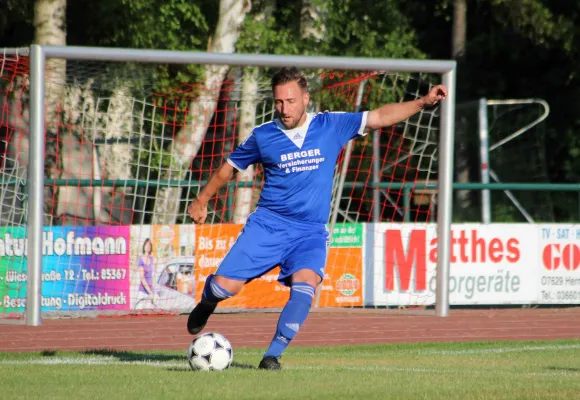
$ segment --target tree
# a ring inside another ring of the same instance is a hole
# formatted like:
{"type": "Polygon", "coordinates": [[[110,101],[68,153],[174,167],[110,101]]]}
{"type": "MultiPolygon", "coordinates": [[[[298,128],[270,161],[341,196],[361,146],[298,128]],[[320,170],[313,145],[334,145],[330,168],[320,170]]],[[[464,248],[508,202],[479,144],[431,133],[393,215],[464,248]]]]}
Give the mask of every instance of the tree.
{"type": "MultiPolygon", "coordinates": [[[[183,180],[186,176],[189,165],[199,150],[215,109],[219,91],[229,67],[225,65],[207,65],[204,69],[204,77],[199,97],[189,105],[189,118],[185,127],[179,132],[170,145],[171,163],[170,168],[162,175],[161,179],[183,180]]],[[[249,0],[221,0],[219,6],[219,19],[213,36],[208,48],[209,52],[230,53],[234,52],[236,42],[240,33],[240,28],[246,15],[251,10],[251,4],[249,0]]],[[[155,208],[152,224],[174,224],[178,214],[181,196],[181,188],[169,187],[158,189],[155,199],[155,208]]]]}
{"type": "MultiPolygon", "coordinates": [[[[470,165],[469,142],[466,119],[459,117],[457,122],[456,133],[456,145],[455,160],[456,180],[460,183],[467,183],[470,179],[470,165]]],[[[451,54],[452,58],[457,60],[465,54],[467,39],[466,35],[467,25],[467,0],[454,0],[453,13],[453,26],[452,33],[451,54]]],[[[471,206],[470,191],[462,190],[456,192],[458,211],[460,213],[468,212],[471,206]]]]}
{"type": "MultiPolygon", "coordinates": [[[[241,144],[249,137],[256,122],[256,112],[258,85],[259,74],[257,68],[251,67],[243,69],[242,76],[242,83],[240,107],[239,132],[237,138],[237,145],[241,144]]],[[[233,218],[233,222],[237,224],[244,224],[249,216],[253,204],[254,192],[253,184],[255,172],[255,167],[251,164],[247,169],[238,173],[237,180],[239,184],[236,191],[233,218]]]]}
{"type": "Polygon", "coordinates": [[[300,15],[300,36],[302,40],[311,40],[315,42],[319,42],[323,41],[325,33],[325,27],[322,15],[324,11],[322,3],[318,0],[303,0],[302,3],[300,15]]]}
{"type": "MultiPolygon", "coordinates": [[[[45,120],[46,124],[46,143],[45,172],[46,178],[59,179],[62,168],[58,165],[59,143],[56,133],[60,122],[59,105],[62,99],[66,82],[66,61],[61,59],[51,59],[46,61],[46,82],[45,86],[46,106],[45,120]]],[[[34,7],[34,18],[33,22],[35,34],[34,43],[41,45],[66,45],[66,0],[35,0],[34,7]]],[[[45,185],[45,201],[44,205],[45,213],[45,224],[51,225],[53,212],[59,213],[60,207],[55,210],[50,200],[54,198],[54,186],[45,185]]],[[[61,200],[66,196],[65,189],[61,188],[58,192],[58,205],[62,204],[61,200]]]]}
{"type": "MultiPolygon", "coordinates": [[[[550,104],[550,117],[542,124],[546,138],[545,143],[536,145],[538,151],[543,151],[547,156],[549,179],[553,182],[577,182],[580,177],[580,140],[576,133],[580,124],[577,109],[576,100],[580,94],[580,81],[576,72],[580,61],[580,34],[578,30],[580,15],[580,2],[554,2],[546,0],[481,0],[476,2],[470,2],[467,12],[467,46],[463,57],[458,59],[457,86],[458,102],[472,101],[481,97],[500,99],[513,98],[542,98],[550,104]]],[[[450,0],[427,2],[420,0],[408,0],[402,4],[415,25],[419,45],[433,59],[449,58],[449,39],[452,34],[451,23],[453,16],[450,0]]],[[[554,198],[554,219],[559,220],[578,217],[577,193],[559,193],[554,198]]],[[[491,166],[502,176],[501,168],[511,173],[513,181],[528,181],[534,177],[530,172],[517,177],[511,172],[521,163],[513,161],[515,153],[498,158],[504,162],[502,168],[496,160],[491,166]]],[[[530,205],[528,212],[539,210],[538,192],[522,192],[517,196],[530,205]]],[[[471,163],[471,180],[479,180],[478,163],[471,163]]],[[[470,146],[469,158],[478,160],[477,146],[470,146]]],[[[473,129],[469,139],[477,144],[477,131],[473,129]]],[[[512,219],[517,220],[519,212],[512,208],[512,219]]],[[[522,165],[531,165],[525,160],[521,160],[522,165]]],[[[513,143],[517,152],[519,143],[513,143]]]]}
{"type": "MultiPolygon", "coordinates": [[[[256,3],[250,19],[248,18],[240,40],[241,50],[254,53],[265,52],[274,53],[278,51],[283,52],[297,49],[288,48],[281,43],[285,40],[276,34],[278,23],[273,19],[277,4],[272,0],[264,0],[256,3]]],[[[243,68],[239,129],[237,140],[238,145],[244,142],[251,132],[256,123],[256,109],[258,94],[258,82],[267,78],[260,75],[260,69],[256,67],[243,68]]],[[[316,0],[303,0],[300,10],[300,38],[302,43],[323,41],[324,36],[324,26],[321,20],[321,2],[316,0]]],[[[243,224],[250,213],[253,201],[257,194],[255,189],[251,187],[255,177],[255,166],[251,166],[239,173],[237,179],[240,184],[236,191],[233,222],[243,224]]],[[[306,50],[308,45],[303,45],[306,50]]]]}
{"type": "Polygon", "coordinates": [[[466,32],[467,28],[467,0],[454,0],[453,19],[452,48],[451,54],[454,59],[461,57],[464,54],[467,40],[466,32]]]}
{"type": "MultiPolygon", "coordinates": [[[[101,144],[88,150],[93,159],[93,168],[83,173],[97,179],[160,179],[160,170],[170,166],[171,157],[168,151],[163,118],[156,117],[154,101],[161,94],[170,92],[186,82],[197,81],[203,71],[199,65],[177,65],[117,63],[99,63],[100,82],[89,88],[83,86],[79,88],[95,101],[94,117],[84,118],[83,122],[94,121],[100,129],[88,129],[101,144]],[[137,149],[121,141],[139,138],[142,128],[148,131],[147,140],[137,149]],[[154,142],[150,150],[146,143],[154,142]]],[[[68,17],[71,35],[71,44],[149,49],[202,50],[209,39],[208,19],[212,18],[212,13],[203,2],[192,2],[185,0],[102,0],[88,3],[75,2],[69,9],[68,17]]],[[[97,222],[109,223],[113,221],[130,224],[132,218],[144,217],[143,213],[152,205],[147,202],[134,202],[134,188],[116,184],[115,188],[96,185],[92,188],[81,188],[77,203],[82,203],[92,193],[92,208],[97,222]]],[[[178,115],[175,124],[183,124],[183,115],[178,115]]],[[[83,82],[87,77],[76,76],[83,82]]],[[[77,208],[75,212],[77,216],[82,207],[77,208]]]]}

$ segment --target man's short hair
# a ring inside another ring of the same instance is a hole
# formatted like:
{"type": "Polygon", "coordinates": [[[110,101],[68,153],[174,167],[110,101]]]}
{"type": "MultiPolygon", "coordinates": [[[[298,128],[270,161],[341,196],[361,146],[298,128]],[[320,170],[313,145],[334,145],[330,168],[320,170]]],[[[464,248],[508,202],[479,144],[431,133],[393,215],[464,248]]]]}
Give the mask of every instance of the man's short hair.
{"type": "Polygon", "coordinates": [[[295,67],[284,67],[274,74],[271,79],[271,85],[272,91],[277,86],[290,82],[294,81],[298,84],[301,89],[306,90],[308,86],[307,81],[303,74],[295,67]]]}

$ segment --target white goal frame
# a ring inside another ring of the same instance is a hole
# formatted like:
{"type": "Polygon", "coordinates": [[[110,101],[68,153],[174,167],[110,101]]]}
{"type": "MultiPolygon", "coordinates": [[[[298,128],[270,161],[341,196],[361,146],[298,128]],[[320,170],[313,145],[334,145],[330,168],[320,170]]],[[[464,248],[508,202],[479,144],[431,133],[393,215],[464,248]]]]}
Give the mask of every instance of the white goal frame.
{"type": "Polygon", "coordinates": [[[41,290],[43,215],[43,205],[45,138],[44,124],[45,112],[45,68],[47,59],[56,58],[70,60],[92,60],[118,62],[231,65],[236,66],[259,66],[280,67],[292,65],[301,68],[315,68],[427,73],[441,74],[441,81],[448,89],[447,99],[441,103],[438,179],[438,204],[437,217],[438,253],[435,310],[435,315],[442,317],[448,316],[449,307],[449,273],[452,202],[453,161],[456,77],[456,62],[449,60],[421,60],[338,57],[236,54],[111,48],[30,45],[30,136],[28,178],[29,193],[28,216],[28,270],[26,324],[36,326],[41,325],[41,290]]]}

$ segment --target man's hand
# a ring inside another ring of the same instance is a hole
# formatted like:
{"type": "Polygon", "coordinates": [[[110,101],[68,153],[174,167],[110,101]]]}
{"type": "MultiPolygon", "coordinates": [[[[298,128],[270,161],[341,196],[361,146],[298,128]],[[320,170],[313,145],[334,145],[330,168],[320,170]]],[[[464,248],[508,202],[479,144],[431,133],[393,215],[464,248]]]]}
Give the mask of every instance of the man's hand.
{"type": "Polygon", "coordinates": [[[367,117],[366,128],[372,130],[392,126],[409,118],[419,112],[425,107],[432,106],[447,97],[447,89],[442,85],[437,85],[432,88],[427,95],[418,99],[405,102],[386,104],[369,112],[367,117]]]}
{"type": "Polygon", "coordinates": [[[196,199],[188,206],[188,212],[193,221],[197,224],[203,224],[207,216],[207,203],[202,203],[200,200],[196,199]]]}
{"type": "Polygon", "coordinates": [[[423,97],[423,104],[426,105],[431,106],[436,104],[441,100],[445,99],[447,95],[447,89],[442,85],[438,85],[431,88],[431,89],[427,95],[423,97]]]}

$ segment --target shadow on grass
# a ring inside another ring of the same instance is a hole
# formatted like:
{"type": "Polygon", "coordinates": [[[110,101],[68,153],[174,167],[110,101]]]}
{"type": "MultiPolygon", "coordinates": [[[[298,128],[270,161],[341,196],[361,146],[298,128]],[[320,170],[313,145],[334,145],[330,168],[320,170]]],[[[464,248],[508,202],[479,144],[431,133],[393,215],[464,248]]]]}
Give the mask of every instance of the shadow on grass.
{"type": "MultiPolygon", "coordinates": [[[[168,354],[152,353],[139,353],[127,351],[99,349],[95,349],[93,350],[88,350],[76,352],[77,354],[87,356],[98,356],[102,357],[115,358],[119,361],[126,362],[142,362],[153,361],[164,362],[175,361],[186,361],[186,357],[185,354],[181,355],[177,354],[172,355],[168,354]]],[[[40,355],[44,357],[52,357],[59,356],[60,352],[51,350],[49,351],[41,351],[40,355]]]]}
{"type": "Polygon", "coordinates": [[[195,372],[188,366],[186,365],[182,367],[170,367],[165,369],[166,371],[173,372],[182,372],[180,373],[187,372],[195,372]]]}
{"type": "MultiPolygon", "coordinates": [[[[230,367],[230,369],[244,369],[257,370],[258,368],[254,366],[249,364],[233,362],[230,367]]],[[[207,371],[194,371],[187,365],[183,367],[175,367],[167,368],[167,371],[178,372],[189,372],[202,373],[207,371]]]]}
{"type": "Polygon", "coordinates": [[[564,367],[550,366],[552,367],[547,367],[546,369],[551,371],[555,371],[574,372],[580,372],[580,368],[570,367],[564,367]]]}
{"type": "Polygon", "coordinates": [[[250,364],[233,362],[231,365],[231,368],[247,369],[251,369],[255,370],[259,369],[257,367],[250,364]]]}
{"type": "MultiPolygon", "coordinates": [[[[123,362],[149,362],[153,361],[158,362],[182,362],[184,366],[168,366],[165,370],[177,372],[191,371],[191,369],[187,363],[186,355],[175,355],[155,353],[141,353],[126,351],[98,349],[91,350],[80,351],[76,353],[85,356],[96,356],[101,357],[114,358],[118,361],[123,362]]],[[[235,362],[233,362],[230,367],[234,369],[248,369],[257,370],[257,367],[250,364],[235,362]]],[[[40,354],[44,357],[54,357],[59,356],[59,351],[42,351],[40,354]]]]}
{"type": "Polygon", "coordinates": [[[181,355],[173,354],[175,355],[155,353],[139,353],[127,351],[113,350],[96,349],[94,350],[87,350],[78,353],[80,354],[90,356],[112,357],[116,358],[120,361],[128,362],[147,361],[158,361],[162,362],[167,361],[186,361],[186,357],[185,354],[181,355]]]}

